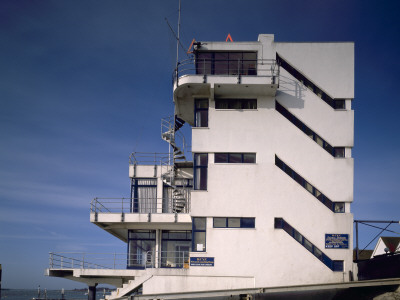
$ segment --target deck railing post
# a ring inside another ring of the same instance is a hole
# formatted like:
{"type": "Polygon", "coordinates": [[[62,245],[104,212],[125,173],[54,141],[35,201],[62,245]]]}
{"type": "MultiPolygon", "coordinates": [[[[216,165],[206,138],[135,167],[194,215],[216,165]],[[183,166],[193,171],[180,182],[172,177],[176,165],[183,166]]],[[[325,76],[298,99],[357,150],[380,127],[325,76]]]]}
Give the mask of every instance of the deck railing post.
{"type": "Polygon", "coordinates": [[[63,258],[65,257],[61,256],[61,270],[63,267],[63,258]]]}
{"type": "Polygon", "coordinates": [[[115,270],[116,268],[116,253],[114,253],[114,261],[113,264],[115,270]]]}
{"type": "Polygon", "coordinates": [[[53,253],[52,252],[48,253],[50,254],[49,265],[50,265],[50,269],[54,268],[53,267],[53,253]]]}

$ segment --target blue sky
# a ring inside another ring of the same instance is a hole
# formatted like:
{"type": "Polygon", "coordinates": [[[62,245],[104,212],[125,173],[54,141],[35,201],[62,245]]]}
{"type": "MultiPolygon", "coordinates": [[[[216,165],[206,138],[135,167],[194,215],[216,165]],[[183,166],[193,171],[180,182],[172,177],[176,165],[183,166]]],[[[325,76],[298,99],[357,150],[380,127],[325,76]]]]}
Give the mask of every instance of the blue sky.
{"type": "MultiPolygon", "coordinates": [[[[112,0],[0,0],[0,263],[3,267],[3,287],[8,288],[60,288],[85,287],[72,281],[43,277],[43,271],[48,266],[48,251],[126,252],[126,245],[89,222],[90,201],[95,197],[125,197],[129,196],[128,157],[132,151],[167,152],[169,146],[160,139],[160,118],[173,114],[171,76],[175,58],[175,43],[164,17],[176,28],[178,0],[138,1],[112,0]]],[[[400,153],[399,122],[400,101],[398,96],[400,39],[400,1],[325,1],[213,0],[194,1],[182,0],[182,42],[187,47],[192,39],[221,41],[230,33],[235,41],[255,41],[259,33],[275,33],[275,41],[354,41],[356,62],[354,107],[355,113],[355,188],[353,210],[356,219],[400,219],[399,186],[400,153]]]]}

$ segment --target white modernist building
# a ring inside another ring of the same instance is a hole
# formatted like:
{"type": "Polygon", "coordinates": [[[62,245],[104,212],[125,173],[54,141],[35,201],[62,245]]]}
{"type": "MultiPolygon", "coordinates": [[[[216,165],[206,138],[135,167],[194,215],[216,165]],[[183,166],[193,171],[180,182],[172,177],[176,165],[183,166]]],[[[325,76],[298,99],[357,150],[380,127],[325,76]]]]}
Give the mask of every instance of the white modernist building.
{"type": "Polygon", "coordinates": [[[175,74],[173,88],[174,116],[162,121],[162,138],[170,144],[170,154],[154,154],[132,153],[129,169],[131,184],[131,199],[95,199],[92,203],[90,221],[127,243],[127,252],[110,267],[101,262],[91,262],[89,257],[73,260],[65,255],[51,253],[51,264],[48,274],[86,282],[90,285],[97,283],[111,283],[120,287],[108,298],[115,299],[125,297],[134,293],[155,294],[320,284],[348,282],[351,278],[353,269],[353,217],[352,213],[354,164],[352,154],[354,127],[354,113],[351,108],[354,95],[354,44],[350,42],[314,43],[274,42],[274,35],[261,34],[255,42],[195,42],[193,48],[193,58],[179,63],[175,74]],[[191,148],[191,154],[184,150],[180,138],[184,123],[191,126],[191,148]]]}

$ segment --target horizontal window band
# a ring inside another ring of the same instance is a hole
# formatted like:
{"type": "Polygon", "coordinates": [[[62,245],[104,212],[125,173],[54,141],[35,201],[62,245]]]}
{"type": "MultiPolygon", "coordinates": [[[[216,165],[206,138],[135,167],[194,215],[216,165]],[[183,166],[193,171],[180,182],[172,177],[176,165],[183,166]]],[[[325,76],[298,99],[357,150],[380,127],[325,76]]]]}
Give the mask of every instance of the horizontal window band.
{"type": "Polygon", "coordinates": [[[231,153],[226,152],[222,153],[215,153],[214,156],[214,163],[228,163],[232,164],[236,163],[247,164],[252,164],[256,163],[256,153],[235,153],[237,152],[231,153]]]}
{"type": "Polygon", "coordinates": [[[235,217],[214,217],[213,220],[213,228],[255,228],[255,218],[235,217]]]}

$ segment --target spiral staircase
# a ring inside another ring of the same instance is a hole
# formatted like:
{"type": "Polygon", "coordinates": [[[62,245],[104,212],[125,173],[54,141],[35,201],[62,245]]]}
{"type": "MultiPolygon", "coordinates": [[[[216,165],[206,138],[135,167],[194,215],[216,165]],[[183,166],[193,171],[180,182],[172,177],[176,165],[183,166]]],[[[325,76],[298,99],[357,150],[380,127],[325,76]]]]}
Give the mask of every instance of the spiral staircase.
{"type": "MultiPolygon", "coordinates": [[[[177,186],[176,182],[178,170],[177,163],[186,161],[185,153],[183,149],[177,145],[177,133],[179,130],[186,122],[175,115],[162,119],[162,129],[161,136],[164,141],[168,142],[171,147],[170,150],[170,157],[167,164],[167,171],[162,174],[162,179],[165,184],[173,189],[172,194],[172,213],[179,213],[184,212],[187,205],[187,201],[186,194],[184,188],[177,186]]],[[[185,143],[183,138],[183,148],[185,143]]]]}

